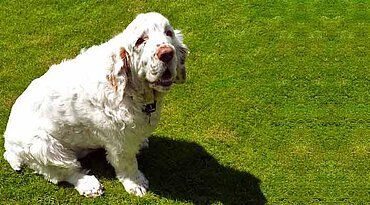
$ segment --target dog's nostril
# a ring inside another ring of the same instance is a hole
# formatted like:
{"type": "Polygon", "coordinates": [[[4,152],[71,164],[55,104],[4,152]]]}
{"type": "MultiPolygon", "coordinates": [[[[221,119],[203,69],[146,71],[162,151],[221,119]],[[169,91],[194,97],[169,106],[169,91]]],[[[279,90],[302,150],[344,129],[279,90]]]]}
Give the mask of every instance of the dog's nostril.
{"type": "Polygon", "coordinates": [[[168,62],[172,60],[174,54],[174,50],[171,47],[167,46],[163,46],[158,48],[157,55],[159,59],[160,60],[164,62],[168,62]]]}

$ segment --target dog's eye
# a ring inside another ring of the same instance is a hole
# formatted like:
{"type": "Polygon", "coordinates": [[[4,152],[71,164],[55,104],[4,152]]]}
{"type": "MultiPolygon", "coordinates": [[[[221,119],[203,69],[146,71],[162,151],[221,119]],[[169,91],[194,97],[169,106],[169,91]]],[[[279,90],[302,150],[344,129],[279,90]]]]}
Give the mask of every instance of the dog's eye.
{"type": "Polygon", "coordinates": [[[143,37],[141,37],[136,41],[135,46],[137,47],[146,41],[145,40],[143,37]]]}
{"type": "Polygon", "coordinates": [[[167,36],[172,38],[173,36],[173,32],[171,30],[167,30],[165,33],[167,36]]]}

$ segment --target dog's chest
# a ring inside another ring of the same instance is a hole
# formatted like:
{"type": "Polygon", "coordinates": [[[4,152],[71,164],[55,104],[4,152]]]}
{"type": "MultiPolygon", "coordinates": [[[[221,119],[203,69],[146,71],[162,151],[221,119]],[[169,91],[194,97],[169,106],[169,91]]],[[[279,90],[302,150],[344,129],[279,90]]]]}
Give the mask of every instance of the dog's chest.
{"type": "Polygon", "coordinates": [[[142,135],[146,135],[143,137],[148,137],[154,130],[157,126],[159,122],[160,116],[159,110],[157,110],[149,112],[142,110],[141,112],[137,112],[133,117],[133,124],[132,126],[128,126],[128,129],[131,129],[138,134],[142,135]]]}

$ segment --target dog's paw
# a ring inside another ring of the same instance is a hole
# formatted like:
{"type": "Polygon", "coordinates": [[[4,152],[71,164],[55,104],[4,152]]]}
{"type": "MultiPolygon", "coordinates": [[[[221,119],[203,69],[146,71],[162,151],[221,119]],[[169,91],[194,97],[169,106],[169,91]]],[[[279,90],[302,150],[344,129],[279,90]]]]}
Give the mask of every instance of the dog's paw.
{"type": "Polygon", "coordinates": [[[85,175],[83,178],[79,179],[75,187],[75,188],[79,193],[81,195],[88,197],[97,197],[103,194],[103,187],[100,183],[96,178],[97,177],[93,176],[85,175]]]}
{"type": "Polygon", "coordinates": [[[124,179],[123,182],[122,182],[125,189],[128,193],[133,194],[137,196],[141,197],[145,195],[149,186],[149,182],[141,172],[139,171],[137,176],[136,177],[132,179],[128,178],[124,179]]]}
{"type": "Polygon", "coordinates": [[[21,168],[22,164],[20,158],[15,154],[11,152],[7,151],[4,154],[4,158],[8,161],[13,170],[18,171],[16,172],[21,171],[21,168]]]}

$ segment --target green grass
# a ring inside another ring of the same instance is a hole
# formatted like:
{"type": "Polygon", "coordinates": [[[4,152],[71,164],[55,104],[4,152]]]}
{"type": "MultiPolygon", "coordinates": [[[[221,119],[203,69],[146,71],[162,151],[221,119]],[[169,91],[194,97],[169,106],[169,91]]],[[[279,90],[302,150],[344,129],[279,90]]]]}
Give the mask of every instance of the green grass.
{"type": "MultiPolygon", "coordinates": [[[[92,203],[117,204],[218,204],[341,204],[366,204],[370,202],[370,81],[369,62],[370,2],[345,0],[301,1],[240,0],[234,1],[119,1],[22,1],[2,0],[0,4],[0,134],[4,131],[12,104],[33,79],[43,74],[51,64],[58,63],[65,58],[73,58],[81,48],[102,43],[121,31],[139,12],[158,11],[168,17],[174,27],[182,30],[191,53],[187,61],[188,79],[186,84],[175,87],[167,97],[167,102],[163,111],[162,120],[151,141],[151,147],[139,156],[140,166],[151,182],[150,193],[143,198],[138,198],[126,193],[120,183],[114,179],[114,170],[105,162],[103,153],[97,153],[84,160],[83,164],[99,177],[106,189],[103,197],[92,199],[83,198],[69,185],[63,184],[58,186],[47,182],[27,169],[20,173],[13,172],[5,160],[0,157],[0,202],[7,204],[62,204],[69,203],[88,204],[92,203]]],[[[1,146],[0,153],[5,152],[1,146]]]]}

